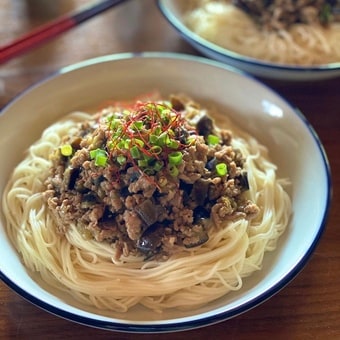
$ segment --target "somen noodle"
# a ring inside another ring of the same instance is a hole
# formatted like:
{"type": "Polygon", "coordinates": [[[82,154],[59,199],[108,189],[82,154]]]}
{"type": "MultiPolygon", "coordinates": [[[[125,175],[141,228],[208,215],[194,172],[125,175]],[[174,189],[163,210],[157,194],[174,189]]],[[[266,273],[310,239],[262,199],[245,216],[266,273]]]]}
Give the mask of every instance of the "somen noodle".
{"type": "MultiPolygon", "coordinates": [[[[91,126],[98,132],[100,119],[112,123],[112,116],[119,125],[125,111],[128,122],[135,112],[133,107],[122,109],[109,107],[97,115],[80,112],[71,113],[45,130],[40,139],[30,147],[24,159],[14,170],[3,195],[3,210],[7,221],[6,230],[11,241],[21,255],[24,265],[33,272],[38,272],[46,283],[71,294],[82,303],[104,309],[125,312],[138,303],[157,312],[167,308],[191,309],[208,303],[232,291],[241,289],[244,278],[261,269],[265,253],[275,249],[280,235],[286,230],[291,212],[291,201],[284,188],[288,182],[277,178],[277,167],[269,159],[267,149],[255,139],[227,120],[227,116],[211,112],[216,121],[215,136],[221,136],[226,127],[229,132],[222,138],[231,142],[227,148],[234,157],[227,166],[228,172],[218,172],[215,168],[211,171],[206,163],[202,172],[211,185],[206,197],[212,197],[212,187],[217,188],[220,183],[235,183],[245,179],[237,173],[238,166],[233,169],[233,163],[241,164],[247,178],[247,184],[241,184],[241,192],[228,200],[225,196],[213,200],[216,207],[227,201],[233,206],[229,214],[219,220],[221,211],[212,207],[208,199],[197,204],[198,198],[187,197],[185,191],[192,192],[195,182],[176,189],[188,203],[174,217],[175,198],[164,201],[169,193],[161,196],[162,187],[157,188],[151,197],[155,205],[164,202],[166,218],[147,227],[143,224],[138,235],[132,240],[134,234],[126,234],[128,220],[120,222],[125,213],[120,209],[118,214],[111,213],[111,229],[116,233],[104,236],[98,232],[101,219],[88,221],[81,216],[75,220],[63,208],[74,209],[57,200],[60,196],[69,201],[81,195],[82,200],[79,204],[84,216],[103,203],[84,201],[90,191],[76,188],[83,173],[77,172],[71,187],[63,192],[60,176],[51,176],[59,173],[61,164],[70,165],[76,152],[86,154],[83,140],[94,142],[91,126]],[[196,230],[190,225],[186,225],[182,215],[192,204],[202,206],[211,213],[202,225],[194,221],[196,230]],[[167,230],[159,238],[157,247],[146,248],[137,242],[156,224],[158,229],[167,230]],[[73,156],[61,148],[72,140],[73,156]],[[75,137],[79,135],[82,130],[83,141],[75,146],[75,137]],[[182,224],[176,229],[178,217],[182,224]],[[250,206],[254,208],[251,213],[247,210],[250,206]],[[55,209],[50,208],[54,201],[55,209]],[[198,238],[192,238],[193,232],[198,238]],[[249,206],[244,202],[252,202],[249,206]]],[[[178,172],[172,173],[168,165],[150,172],[137,166],[137,158],[131,158],[119,165],[126,170],[137,169],[141,178],[155,179],[168,173],[168,181],[183,183],[186,175],[181,164],[187,163],[186,152],[203,141],[196,128],[196,134],[186,135],[187,144],[182,140],[182,147],[172,145],[183,157],[183,161],[177,161],[178,172]]],[[[138,108],[179,118],[175,114],[180,113],[187,116],[186,121],[194,120],[196,115],[207,112],[196,103],[184,100],[180,96],[180,101],[149,103],[138,103],[138,108]]],[[[109,161],[112,167],[119,157],[123,155],[122,146],[112,143],[114,135],[110,134],[108,141],[112,151],[103,158],[102,152],[87,153],[88,157],[81,165],[87,164],[94,170],[104,171],[109,161]]],[[[210,141],[211,145],[204,150],[214,150],[216,157],[225,149],[221,140],[210,141]]],[[[143,127],[134,120],[134,126],[140,130],[146,128],[147,120],[143,121],[143,127]]],[[[139,192],[125,196],[122,194],[121,202],[135,195],[139,192]]],[[[178,127],[172,124],[175,135],[178,127]]],[[[124,210],[136,211],[125,206],[124,210]]],[[[120,134],[120,142],[126,135],[120,134]]],[[[62,175],[65,182],[66,169],[62,175]]],[[[98,187],[106,182],[102,179],[98,187]]],[[[116,124],[113,131],[119,131],[116,124]]]]}
{"type": "MultiPolygon", "coordinates": [[[[340,21],[330,21],[327,25],[323,25],[318,22],[307,23],[298,21],[288,25],[284,25],[284,17],[281,22],[277,20],[273,29],[273,24],[261,25],[246,11],[235,5],[235,1],[223,0],[190,0],[190,5],[184,17],[185,24],[195,33],[201,37],[219,46],[244,56],[276,63],[303,66],[321,65],[340,61],[340,21]]],[[[292,2],[294,4],[298,2],[288,0],[279,2],[283,4],[292,2]]],[[[238,2],[247,4],[247,0],[238,2]]],[[[255,3],[263,1],[256,0],[255,3]]]]}

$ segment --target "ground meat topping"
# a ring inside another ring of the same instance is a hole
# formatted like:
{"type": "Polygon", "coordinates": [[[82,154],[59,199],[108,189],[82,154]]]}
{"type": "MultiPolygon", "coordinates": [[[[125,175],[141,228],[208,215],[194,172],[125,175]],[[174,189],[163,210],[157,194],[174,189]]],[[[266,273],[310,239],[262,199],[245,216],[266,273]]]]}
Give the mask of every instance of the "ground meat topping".
{"type": "Polygon", "coordinates": [[[308,24],[316,24],[327,25],[332,22],[339,20],[338,16],[334,14],[337,4],[337,0],[257,0],[233,0],[233,3],[247,13],[263,28],[270,30],[280,30],[289,28],[293,24],[299,23],[308,24]]]}
{"type": "Polygon", "coordinates": [[[213,223],[217,228],[225,227],[227,221],[239,218],[254,218],[260,209],[254,203],[243,199],[243,192],[249,189],[247,175],[243,168],[244,160],[241,153],[232,147],[232,135],[230,131],[216,128],[212,119],[198,104],[179,96],[171,96],[170,101],[156,102],[138,102],[133,106],[123,108],[111,107],[93,116],[93,120],[79,124],[78,131],[73,135],[64,137],[62,144],[51,157],[52,165],[46,183],[45,199],[56,220],[59,233],[65,233],[71,225],[75,225],[86,238],[92,238],[99,242],[106,242],[114,244],[117,250],[117,255],[144,254],[146,258],[157,256],[164,258],[183,247],[189,248],[196,247],[208,241],[209,229],[213,223]]]}

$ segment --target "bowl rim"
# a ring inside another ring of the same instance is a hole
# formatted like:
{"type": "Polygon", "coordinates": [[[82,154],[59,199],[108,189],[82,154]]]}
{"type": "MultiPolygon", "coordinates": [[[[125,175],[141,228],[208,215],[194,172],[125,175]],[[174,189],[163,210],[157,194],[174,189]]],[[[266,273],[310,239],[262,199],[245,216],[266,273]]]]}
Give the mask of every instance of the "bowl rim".
{"type": "Polygon", "coordinates": [[[92,65],[131,59],[153,59],[157,58],[166,60],[194,62],[212,66],[236,73],[261,86],[286,102],[293,112],[302,122],[306,127],[312,138],[315,142],[321,157],[327,183],[325,208],[323,212],[322,219],[312,243],[292,269],[280,280],[268,290],[248,300],[244,303],[227,311],[223,311],[216,314],[188,320],[191,317],[182,317],[174,319],[160,320],[149,323],[142,321],[123,322],[123,320],[106,317],[107,321],[95,319],[91,317],[78,315],[74,313],[52,305],[36,297],[19,286],[4,274],[0,267],[0,278],[6,285],[25,299],[35,305],[52,314],[77,323],[96,328],[129,333],[165,333],[195,329],[225,321],[246,312],[264,302],[277,293],[294,279],[305,266],[310,258],[320,239],[325,229],[329,215],[332,196],[332,188],[331,171],[328,159],[324,148],[317,134],[314,129],[300,110],[294,107],[289,103],[278,93],[252,76],[239,70],[220,62],[203,57],[171,52],[141,52],[139,53],[121,53],[101,56],[89,59],[63,67],[28,87],[18,94],[1,109],[0,116],[6,113],[6,109],[15,103],[20,98],[36,88],[64,74],[79,70],[92,65]]]}
{"type": "Polygon", "coordinates": [[[340,61],[331,63],[312,66],[302,66],[276,63],[268,61],[264,61],[241,54],[220,46],[203,38],[185,26],[182,21],[177,18],[167,5],[168,0],[157,0],[157,6],[164,17],[182,36],[185,39],[193,42],[202,49],[206,49],[214,53],[223,58],[227,58],[235,62],[238,62],[263,69],[264,68],[268,68],[274,71],[284,71],[289,72],[289,71],[305,73],[325,73],[337,71],[340,71],[340,61]]]}

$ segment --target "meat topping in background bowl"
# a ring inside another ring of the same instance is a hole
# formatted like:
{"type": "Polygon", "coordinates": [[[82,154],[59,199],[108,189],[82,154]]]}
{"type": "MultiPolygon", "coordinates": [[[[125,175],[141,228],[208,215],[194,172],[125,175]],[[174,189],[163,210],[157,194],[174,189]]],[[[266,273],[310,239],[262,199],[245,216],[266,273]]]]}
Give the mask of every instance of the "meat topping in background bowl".
{"type": "Polygon", "coordinates": [[[336,7],[337,1],[335,0],[256,0],[233,0],[233,4],[246,12],[262,27],[269,30],[277,30],[286,29],[293,24],[299,23],[310,24],[317,23],[325,26],[334,21],[339,21],[336,15],[333,14],[333,9],[336,7]]]}

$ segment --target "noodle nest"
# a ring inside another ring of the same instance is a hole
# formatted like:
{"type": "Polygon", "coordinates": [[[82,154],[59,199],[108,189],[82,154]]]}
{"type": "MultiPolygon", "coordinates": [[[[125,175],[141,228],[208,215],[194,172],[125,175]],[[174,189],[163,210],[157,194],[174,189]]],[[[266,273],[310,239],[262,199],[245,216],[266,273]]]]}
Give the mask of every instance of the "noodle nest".
{"type": "Polygon", "coordinates": [[[241,289],[244,278],[261,269],[265,252],[274,250],[281,235],[287,226],[291,212],[290,198],[284,189],[287,181],[277,179],[276,166],[269,160],[266,149],[253,138],[235,126],[230,125],[234,135],[233,146],[241,151],[246,159],[245,166],[248,176],[250,189],[246,193],[260,208],[260,214],[254,219],[250,221],[243,219],[228,223],[220,230],[211,230],[208,242],[196,248],[184,249],[161,263],[154,260],[145,261],[137,256],[120,257],[119,261],[115,259],[115,248],[107,243],[83,239],[76,227],[70,228],[66,235],[58,234],[52,217],[42,197],[44,185],[50,164],[49,155],[60,143],[63,136],[75,128],[76,124],[89,118],[88,113],[73,113],[46,129],[39,140],[30,147],[25,158],[14,170],[3,195],[3,210],[7,221],[6,229],[11,241],[21,255],[24,264],[29,270],[40,273],[42,279],[50,285],[71,294],[83,304],[105,310],[125,312],[137,304],[158,312],[168,308],[193,309],[219,298],[229,292],[241,289]]]}
{"type": "Polygon", "coordinates": [[[340,22],[334,22],[325,27],[319,24],[307,24],[297,23],[293,25],[288,29],[282,29],[278,31],[268,30],[261,29],[245,12],[230,3],[226,2],[200,0],[191,2],[190,8],[187,12],[184,19],[185,24],[195,33],[207,40],[219,46],[240,54],[246,56],[279,64],[285,64],[303,66],[310,66],[340,62],[340,22]]]}

